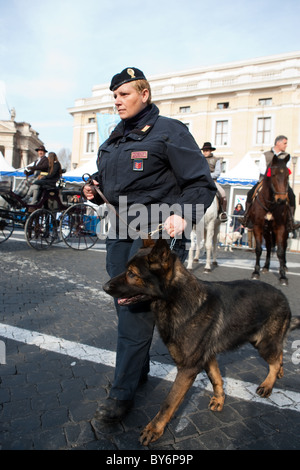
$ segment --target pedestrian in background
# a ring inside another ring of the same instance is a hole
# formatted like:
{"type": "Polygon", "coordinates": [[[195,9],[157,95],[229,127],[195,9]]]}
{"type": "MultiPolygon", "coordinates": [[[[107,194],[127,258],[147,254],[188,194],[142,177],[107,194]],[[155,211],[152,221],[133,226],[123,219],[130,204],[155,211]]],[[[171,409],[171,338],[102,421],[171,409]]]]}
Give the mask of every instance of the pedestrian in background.
{"type": "MultiPolygon", "coordinates": [[[[239,232],[242,236],[244,232],[244,228],[239,219],[245,214],[244,208],[243,208],[242,204],[238,203],[235,207],[232,219],[230,223],[230,226],[233,227],[233,232],[239,232]]],[[[238,244],[236,245],[241,244],[241,239],[235,243],[238,244]]]]}

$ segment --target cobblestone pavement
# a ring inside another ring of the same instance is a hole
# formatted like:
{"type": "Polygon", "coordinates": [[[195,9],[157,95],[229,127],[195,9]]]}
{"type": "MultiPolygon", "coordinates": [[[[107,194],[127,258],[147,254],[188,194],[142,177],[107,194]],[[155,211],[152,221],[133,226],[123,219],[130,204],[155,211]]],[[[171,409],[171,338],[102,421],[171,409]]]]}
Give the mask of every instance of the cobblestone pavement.
{"type": "MultiPolygon", "coordinates": [[[[0,244],[0,341],[5,350],[6,364],[0,364],[0,450],[24,449],[55,450],[71,449],[116,451],[121,450],[146,450],[172,452],[199,450],[252,449],[300,449],[300,356],[300,330],[291,333],[285,346],[285,377],[276,383],[276,390],[269,400],[256,398],[255,388],[266,376],[266,365],[250,345],[219,357],[220,368],[226,384],[226,401],[222,413],[213,413],[208,408],[210,393],[205,376],[201,374],[160,440],[145,448],[137,442],[141,430],[156,413],[174,378],[174,367],[166,349],[155,331],[151,352],[152,366],[148,382],[139,388],[133,408],[122,423],[93,430],[90,423],[100,401],[106,397],[113,375],[114,354],[116,346],[116,318],[112,300],[102,290],[102,285],[107,279],[105,268],[105,251],[100,243],[93,249],[83,252],[74,251],[59,244],[46,251],[38,252],[28,247],[20,235],[0,244]]],[[[232,280],[250,277],[255,254],[236,249],[231,253],[219,250],[219,266],[209,275],[203,275],[203,261],[196,266],[194,272],[198,277],[208,280],[232,280]]],[[[300,293],[300,254],[288,254],[289,287],[280,287],[289,299],[293,314],[299,315],[300,293]]],[[[272,262],[276,269],[262,278],[267,282],[279,287],[275,257],[272,262]]]]}

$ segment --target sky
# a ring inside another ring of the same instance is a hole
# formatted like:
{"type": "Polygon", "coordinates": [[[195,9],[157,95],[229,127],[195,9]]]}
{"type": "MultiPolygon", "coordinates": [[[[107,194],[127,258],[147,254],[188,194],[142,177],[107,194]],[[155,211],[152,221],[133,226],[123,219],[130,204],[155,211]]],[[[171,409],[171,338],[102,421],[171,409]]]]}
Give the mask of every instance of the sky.
{"type": "Polygon", "coordinates": [[[239,0],[187,0],[183,1],[165,0],[138,1],[132,0],[0,0],[0,82],[5,85],[7,109],[16,108],[16,122],[28,121],[36,131],[48,150],[57,152],[63,148],[72,149],[73,119],[67,109],[73,107],[76,99],[91,97],[93,86],[110,82],[112,76],[127,67],[137,67],[145,73],[146,77],[164,73],[170,73],[231,62],[300,50],[300,0],[239,0]]]}

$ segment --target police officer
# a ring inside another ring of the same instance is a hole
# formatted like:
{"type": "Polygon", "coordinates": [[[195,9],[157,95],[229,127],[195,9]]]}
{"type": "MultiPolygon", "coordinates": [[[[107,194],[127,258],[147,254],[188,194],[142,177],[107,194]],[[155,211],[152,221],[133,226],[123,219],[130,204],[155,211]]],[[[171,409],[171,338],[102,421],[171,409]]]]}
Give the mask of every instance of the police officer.
{"type": "MultiPolygon", "coordinates": [[[[97,163],[98,172],[92,177],[116,212],[123,214],[117,221],[117,226],[113,236],[109,235],[106,242],[107,254],[107,272],[112,278],[124,271],[128,259],[136,253],[142,244],[141,238],[132,232],[121,236],[120,225],[122,221],[135,203],[145,208],[150,218],[143,224],[143,233],[153,229],[157,225],[158,219],[152,220],[150,214],[155,204],[177,205],[182,211],[175,209],[164,221],[164,229],[170,237],[180,237],[186,226],[187,222],[184,217],[186,204],[194,205],[191,218],[195,217],[195,204],[203,204],[205,209],[210,206],[217,190],[210,174],[208,165],[199,148],[186,126],[179,121],[160,116],[158,108],[151,101],[151,88],[142,71],[131,66],[112,78],[110,89],[114,95],[115,105],[121,120],[108,139],[99,147],[97,163]],[[127,214],[122,213],[120,200],[125,197],[128,208],[127,214]]],[[[149,353],[154,327],[154,317],[149,309],[148,303],[140,303],[133,306],[118,306],[116,301],[118,320],[118,336],[115,375],[109,396],[98,410],[92,423],[120,421],[132,406],[135,392],[139,384],[146,381],[149,370],[149,353]]],[[[176,240],[174,248],[183,262],[187,254],[183,238],[176,240]]],[[[96,199],[92,186],[88,184],[83,189],[85,197],[90,200],[96,199]]]]}

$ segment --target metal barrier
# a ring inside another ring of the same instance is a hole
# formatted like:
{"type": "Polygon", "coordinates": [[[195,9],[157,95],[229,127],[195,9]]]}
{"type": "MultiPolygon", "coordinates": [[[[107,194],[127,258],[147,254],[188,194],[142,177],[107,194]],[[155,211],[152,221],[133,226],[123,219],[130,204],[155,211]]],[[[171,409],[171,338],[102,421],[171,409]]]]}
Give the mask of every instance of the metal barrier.
{"type": "MultiPolygon", "coordinates": [[[[240,224],[236,224],[234,221],[242,216],[228,215],[228,222],[225,224],[221,224],[220,230],[219,241],[219,246],[226,248],[231,247],[239,249],[255,249],[255,241],[252,229],[242,227],[240,224]],[[238,229],[233,232],[233,228],[238,225],[239,225],[238,229]],[[238,238],[237,234],[241,235],[238,238]]],[[[300,228],[289,235],[287,251],[292,252],[300,252],[300,228]]]]}

